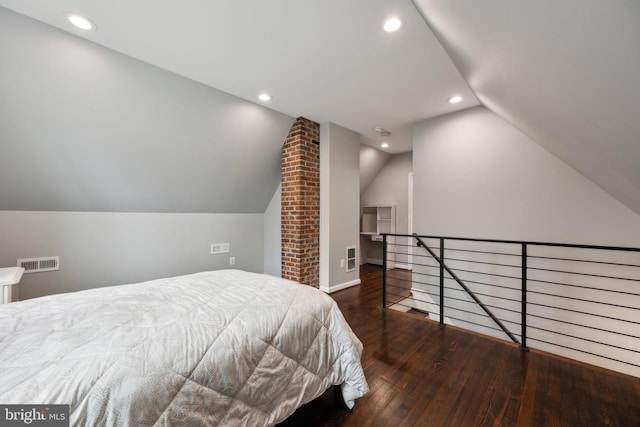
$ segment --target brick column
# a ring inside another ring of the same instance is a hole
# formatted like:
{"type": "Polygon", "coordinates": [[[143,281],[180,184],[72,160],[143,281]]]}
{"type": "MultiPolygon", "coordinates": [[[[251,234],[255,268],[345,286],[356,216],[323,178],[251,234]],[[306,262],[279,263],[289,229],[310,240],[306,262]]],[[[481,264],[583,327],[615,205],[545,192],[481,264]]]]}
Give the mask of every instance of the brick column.
{"type": "Polygon", "coordinates": [[[320,171],[319,124],[299,116],[292,126],[283,145],[281,166],[282,174],[282,187],[281,201],[282,277],[315,287],[319,287],[319,237],[320,215],[320,171]]]}

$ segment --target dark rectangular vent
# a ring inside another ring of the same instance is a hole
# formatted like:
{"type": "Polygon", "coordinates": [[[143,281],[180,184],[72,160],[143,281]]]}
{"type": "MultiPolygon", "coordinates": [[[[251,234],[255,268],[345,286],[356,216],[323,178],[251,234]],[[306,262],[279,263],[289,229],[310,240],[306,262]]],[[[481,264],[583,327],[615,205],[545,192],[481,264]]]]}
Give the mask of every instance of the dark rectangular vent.
{"type": "Polygon", "coordinates": [[[30,273],[50,271],[59,270],[59,256],[54,256],[50,257],[43,257],[35,258],[17,259],[17,266],[25,268],[25,274],[30,273]]]}

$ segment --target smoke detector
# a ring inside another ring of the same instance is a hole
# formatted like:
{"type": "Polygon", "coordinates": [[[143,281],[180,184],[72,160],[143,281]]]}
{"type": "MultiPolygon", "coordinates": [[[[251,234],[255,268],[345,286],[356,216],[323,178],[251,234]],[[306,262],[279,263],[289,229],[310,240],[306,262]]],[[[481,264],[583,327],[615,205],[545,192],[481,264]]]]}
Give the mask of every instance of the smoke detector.
{"type": "Polygon", "coordinates": [[[391,132],[381,127],[376,127],[375,129],[374,127],[374,132],[378,133],[381,137],[389,137],[391,134],[391,132]]]}

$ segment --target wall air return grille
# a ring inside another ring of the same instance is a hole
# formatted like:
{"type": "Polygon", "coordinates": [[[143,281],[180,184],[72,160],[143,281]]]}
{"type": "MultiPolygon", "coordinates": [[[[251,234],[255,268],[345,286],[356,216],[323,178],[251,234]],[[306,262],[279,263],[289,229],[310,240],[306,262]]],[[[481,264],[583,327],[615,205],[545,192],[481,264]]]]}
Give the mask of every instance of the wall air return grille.
{"type": "Polygon", "coordinates": [[[212,244],[211,247],[211,254],[217,254],[228,253],[230,252],[230,248],[229,243],[221,243],[219,244],[212,244]]]}
{"type": "Polygon", "coordinates": [[[25,268],[25,274],[30,273],[50,271],[59,270],[59,256],[53,256],[51,257],[27,258],[17,260],[17,266],[25,268]]]}

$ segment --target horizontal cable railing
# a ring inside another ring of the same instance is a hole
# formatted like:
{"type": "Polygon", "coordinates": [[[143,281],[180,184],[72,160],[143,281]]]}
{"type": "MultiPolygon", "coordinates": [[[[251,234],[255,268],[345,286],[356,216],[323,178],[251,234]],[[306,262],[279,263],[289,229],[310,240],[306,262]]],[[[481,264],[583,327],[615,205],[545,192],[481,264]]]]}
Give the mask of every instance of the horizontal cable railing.
{"type": "Polygon", "coordinates": [[[430,318],[442,325],[449,324],[517,343],[524,349],[533,348],[568,357],[640,377],[640,248],[562,244],[552,243],[395,234],[383,234],[383,306],[430,318]]]}

